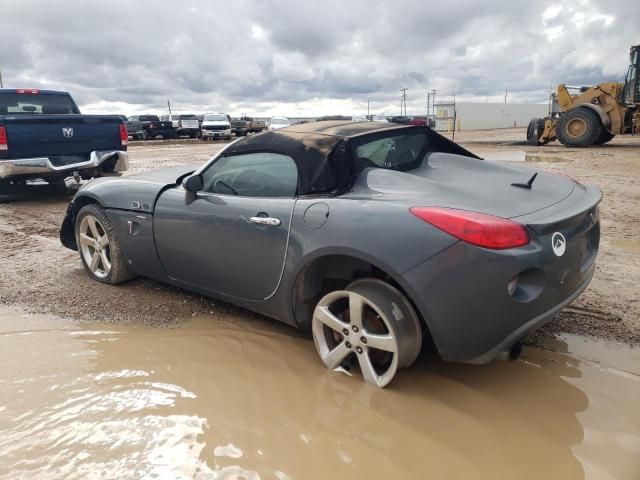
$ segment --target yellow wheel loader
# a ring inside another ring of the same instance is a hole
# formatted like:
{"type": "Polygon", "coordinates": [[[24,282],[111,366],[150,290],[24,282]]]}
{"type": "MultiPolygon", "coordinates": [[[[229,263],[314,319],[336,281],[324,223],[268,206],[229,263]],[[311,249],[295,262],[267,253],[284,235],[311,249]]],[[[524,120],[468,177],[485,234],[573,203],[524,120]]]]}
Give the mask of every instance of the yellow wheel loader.
{"type": "Polygon", "coordinates": [[[599,84],[593,87],[580,87],[578,92],[573,94],[569,91],[576,88],[560,84],[552,98],[552,105],[549,117],[532,119],[527,130],[527,143],[531,145],[543,145],[557,139],[566,147],[586,147],[594,145],[601,145],[609,141],[617,134],[634,133],[640,122],[640,44],[630,48],[630,66],[624,83],[610,82],[599,84]]]}

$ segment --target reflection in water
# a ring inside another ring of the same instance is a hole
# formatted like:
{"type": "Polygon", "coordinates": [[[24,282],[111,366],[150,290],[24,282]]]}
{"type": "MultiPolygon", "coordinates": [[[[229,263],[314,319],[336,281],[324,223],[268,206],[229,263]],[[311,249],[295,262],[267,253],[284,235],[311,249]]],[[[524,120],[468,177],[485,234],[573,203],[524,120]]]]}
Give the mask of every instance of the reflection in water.
{"type": "Polygon", "coordinates": [[[228,322],[202,318],[176,329],[98,328],[49,319],[0,314],[0,360],[4,368],[0,381],[0,478],[258,478],[267,479],[360,477],[369,478],[638,478],[640,442],[640,382],[636,372],[624,372],[563,354],[526,349],[523,361],[482,366],[452,365],[424,354],[412,368],[401,372],[390,388],[381,391],[354,378],[326,371],[316,356],[312,343],[282,325],[260,320],[228,322]]]}

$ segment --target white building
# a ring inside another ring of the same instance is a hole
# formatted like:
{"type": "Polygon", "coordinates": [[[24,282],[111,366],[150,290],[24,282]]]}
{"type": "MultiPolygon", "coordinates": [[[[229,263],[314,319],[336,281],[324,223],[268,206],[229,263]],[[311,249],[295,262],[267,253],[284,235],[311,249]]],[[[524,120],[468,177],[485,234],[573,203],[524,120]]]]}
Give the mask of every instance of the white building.
{"type": "MultiPolygon", "coordinates": [[[[455,105],[456,115],[456,130],[472,130],[519,127],[526,127],[532,118],[537,117],[541,118],[548,115],[548,104],[495,103],[469,102],[459,102],[455,105]]],[[[443,131],[453,130],[454,104],[450,102],[436,103],[436,130],[443,131]]]]}

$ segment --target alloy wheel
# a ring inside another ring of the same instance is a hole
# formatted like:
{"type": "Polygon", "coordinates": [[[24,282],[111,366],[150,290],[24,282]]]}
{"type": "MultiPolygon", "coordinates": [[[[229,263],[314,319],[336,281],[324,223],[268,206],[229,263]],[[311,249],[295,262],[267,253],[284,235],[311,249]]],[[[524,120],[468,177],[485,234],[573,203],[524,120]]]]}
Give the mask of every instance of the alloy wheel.
{"type": "Polygon", "coordinates": [[[392,324],[379,307],[360,294],[349,291],[334,291],[322,298],[316,307],[313,315],[312,328],[315,345],[324,364],[332,370],[342,366],[348,367],[352,359],[356,359],[365,381],[379,387],[384,387],[392,380],[398,368],[399,345],[392,324]]]}
{"type": "Polygon", "coordinates": [[[82,219],[79,229],[79,240],[81,252],[84,260],[91,273],[100,278],[106,278],[109,274],[112,268],[111,259],[110,240],[104,227],[94,215],[86,215],[82,219]]]}

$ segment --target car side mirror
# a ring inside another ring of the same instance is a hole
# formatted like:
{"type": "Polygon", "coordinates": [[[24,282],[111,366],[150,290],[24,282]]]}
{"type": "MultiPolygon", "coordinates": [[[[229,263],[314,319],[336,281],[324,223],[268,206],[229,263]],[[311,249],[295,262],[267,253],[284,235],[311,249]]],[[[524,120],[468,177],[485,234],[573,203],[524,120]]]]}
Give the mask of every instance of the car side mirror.
{"type": "Polygon", "coordinates": [[[204,185],[202,175],[198,174],[194,174],[186,178],[183,184],[184,188],[188,191],[193,193],[198,192],[202,190],[204,185]]]}

